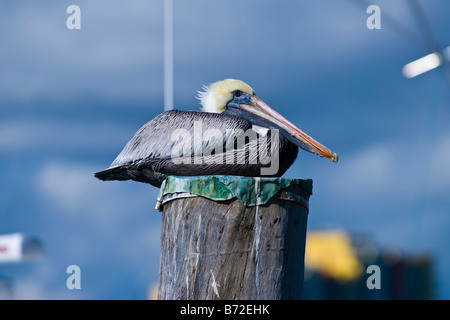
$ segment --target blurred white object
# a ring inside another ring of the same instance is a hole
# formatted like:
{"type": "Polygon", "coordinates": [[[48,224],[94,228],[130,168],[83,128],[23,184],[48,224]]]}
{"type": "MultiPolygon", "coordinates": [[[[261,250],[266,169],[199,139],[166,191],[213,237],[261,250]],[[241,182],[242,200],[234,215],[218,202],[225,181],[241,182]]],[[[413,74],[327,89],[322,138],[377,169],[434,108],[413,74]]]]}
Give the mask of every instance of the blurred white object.
{"type": "Polygon", "coordinates": [[[431,70],[436,68],[446,61],[450,61],[450,47],[448,47],[439,52],[435,52],[427,55],[421,58],[409,63],[403,67],[402,71],[404,76],[408,78],[412,78],[431,70]]]}
{"type": "Polygon", "coordinates": [[[26,235],[22,233],[13,233],[15,234],[0,235],[0,263],[15,262],[21,262],[25,260],[35,260],[43,257],[44,249],[42,244],[37,238],[26,235]]]}

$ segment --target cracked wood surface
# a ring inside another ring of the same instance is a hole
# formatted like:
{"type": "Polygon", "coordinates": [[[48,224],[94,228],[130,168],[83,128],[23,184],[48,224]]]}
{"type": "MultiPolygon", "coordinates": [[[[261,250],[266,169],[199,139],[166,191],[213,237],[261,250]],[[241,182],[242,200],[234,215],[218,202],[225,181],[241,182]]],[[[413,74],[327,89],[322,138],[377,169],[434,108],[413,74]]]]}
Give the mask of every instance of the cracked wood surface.
{"type": "MultiPolygon", "coordinates": [[[[201,197],[194,197],[174,200],[164,204],[162,223],[159,290],[158,299],[301,299],[304,271],[304,256],[308,208],[296,202],[273,198],[265,205],[253,207],[245,207],[240,200],[214,201],[201,197]]],[[[298,186],[293,186],[284,190],[301,196],[307,203],[310,195],[298,186]]]]}

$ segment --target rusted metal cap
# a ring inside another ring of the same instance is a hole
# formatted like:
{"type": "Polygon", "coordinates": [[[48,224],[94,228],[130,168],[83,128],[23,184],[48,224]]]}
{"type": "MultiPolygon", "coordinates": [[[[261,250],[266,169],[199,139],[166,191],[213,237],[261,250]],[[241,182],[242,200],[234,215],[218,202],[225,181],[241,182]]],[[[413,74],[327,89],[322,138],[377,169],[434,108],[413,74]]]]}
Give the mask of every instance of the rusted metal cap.
{"type": "Polygon", "coordinates": [[[310,195],[312,194],[312,179],[289,178],[277,177],[273,178],[261,177],[249,177],[218,175],[212,176],[192,176],[188,177],[172,176],[167,176],[162,183],[157,200],[156,209],[162,211],[163,204],[174,199],[201,196],[216,201],[223,201],[237,198],[242,201],[245,206],[263,205],[275,196],[280,199],[297,202],[307,207],[309,202],[300,196],[288,191],[282,191],[292,186],[300,186],[303,190],[310,195]]]}

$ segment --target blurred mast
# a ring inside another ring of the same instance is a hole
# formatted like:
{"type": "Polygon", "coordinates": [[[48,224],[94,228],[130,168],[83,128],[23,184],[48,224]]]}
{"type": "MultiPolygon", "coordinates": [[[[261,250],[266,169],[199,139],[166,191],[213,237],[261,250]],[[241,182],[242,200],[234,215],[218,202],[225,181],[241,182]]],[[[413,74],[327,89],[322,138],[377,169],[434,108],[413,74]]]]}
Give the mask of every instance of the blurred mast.
{"type": "Polygon", "coordinates": [[[174,101],[174,76],[173,57],[173,35],[174,31],[173,24],[173,0],[164,0],[164,109],[165,111],[173,109],[174,101]]]}
{"type": "Polygon", "coordinates": [[[429,49],[432,53],[409,64],[410,65],[416,63],[420,67],[425,70],[421,73],[434,69],[432,63],[427,62],[426,57],[432,57],[436,62],[436,67],[442,67],[442,72],[446,83],[448,88],[450,88],[450,70],[449,66],[450,58],[450,47],[443,48],[438,38],[424,12],[421,6],[417,0],[411,0],[409,3],[415,15],[416,19],[420,25],[425,34],[427,39],[428,39],[429,49]],[[425,61],[425,63],[420,63],[420,61],[425,61]]]}

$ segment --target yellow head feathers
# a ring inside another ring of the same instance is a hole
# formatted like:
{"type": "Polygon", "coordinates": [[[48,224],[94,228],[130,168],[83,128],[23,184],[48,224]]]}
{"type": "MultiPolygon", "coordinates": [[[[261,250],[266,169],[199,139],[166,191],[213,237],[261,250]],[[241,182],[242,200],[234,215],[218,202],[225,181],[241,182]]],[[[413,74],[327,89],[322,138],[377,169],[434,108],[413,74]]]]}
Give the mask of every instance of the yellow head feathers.
{"type": "Polygon", "coordinates": [[[234,79],[226,79],[211,84],[207,86],[203,86],[203,92],[198,91],[198,98],[202,106],[202,110],[206,112],[221,113],[226,110],[227,103],[233,99],[233,91],[238,90],[250,94],[254,94],[253,89],[248,85],[242,81],[234,79]]]}

